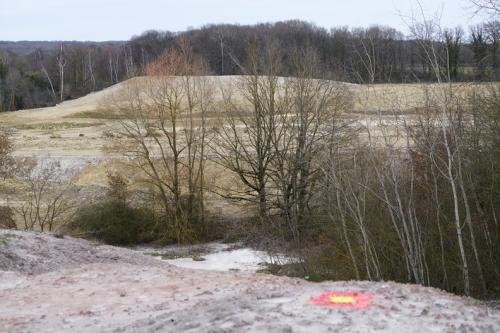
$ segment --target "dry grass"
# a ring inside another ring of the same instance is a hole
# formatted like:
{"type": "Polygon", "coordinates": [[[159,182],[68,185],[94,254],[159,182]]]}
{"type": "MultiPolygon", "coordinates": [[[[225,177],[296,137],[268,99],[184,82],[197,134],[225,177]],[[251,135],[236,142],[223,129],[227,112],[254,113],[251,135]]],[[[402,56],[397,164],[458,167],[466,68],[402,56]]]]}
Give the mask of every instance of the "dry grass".
{"type": "MultiPolygon", "coordinates": [[[[16,156],[21,157],[63,156],[63,157],[78,158],[82,156],[107,159],[84,167],[75,177],[75,182],[80,185],[97,184],[101,185],[106,183],[106,170],[117,169],[132,180],[140,176],[135,171],[123,166],[116,153],[112,154],[111,145],[117,142],[116,135],[119,131],[119,121],[123,120],[123,116],[112,112],[104,107],[106,99],[119,95],[121,90],[131,84],[140,85],[151,78],[135,78],[93,94],[52,107],[0,114],[0,122],[15,129],[14,138],[16,156]]],[[[353,112],[342,116],[344,117],[375,124],[383,120],[391,121],[397,117],[411,117],[422,104],[426,93],[433,94],[441,94],[447,86],[435,84],[428,85],[414,84],[381,84],[379,85],[349,85],[353,98],[353,112]]],[[[217,180],[220,186],[237,183],[232,177],[213,161],[208,165],[212,173],[207,179],[217,180]]],[[[463,96],[474,89],[482,89],[492,84],[453,84],[453,88],[458,95],[463,96]]],[[[237,86],[237,77],[209,77],[215,84],[226,88],[237,86]]],[[[216,128],[222,113],[217,109],[208,115],[207,125],[216,128]]],[[[216,102],[221,101],[220,91],[215,89],[216,102]]],[[[199,118],[194,120],[199,124],[199,118]]]]}
{"type": "Polygon", "coordinates": [[[56,130],[73,129],[101,126],[105,123],[99,122],[84,123],[80,122],[54,122],[52,123],[33,123],[17,124],[12,127],[18,130],[56,130]]]}

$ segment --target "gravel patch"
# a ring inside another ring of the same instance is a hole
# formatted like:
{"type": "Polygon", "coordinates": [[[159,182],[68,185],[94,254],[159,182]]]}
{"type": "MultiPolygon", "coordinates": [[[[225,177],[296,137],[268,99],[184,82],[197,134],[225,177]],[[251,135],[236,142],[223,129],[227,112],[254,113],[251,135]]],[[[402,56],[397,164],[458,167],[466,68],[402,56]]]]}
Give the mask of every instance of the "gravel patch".
{"type": "Polygon", "coordinates": [[[31,274],[39,274],[59,270],[65,268],[79,267],[83,265],[94,263],[125,263],[144,266],[169,266],[167,264],[127,249],[105,245],[69,237],[60,238],[58,234],[8,230],[0,230],[0,271],[8,271],[31,274]]]}

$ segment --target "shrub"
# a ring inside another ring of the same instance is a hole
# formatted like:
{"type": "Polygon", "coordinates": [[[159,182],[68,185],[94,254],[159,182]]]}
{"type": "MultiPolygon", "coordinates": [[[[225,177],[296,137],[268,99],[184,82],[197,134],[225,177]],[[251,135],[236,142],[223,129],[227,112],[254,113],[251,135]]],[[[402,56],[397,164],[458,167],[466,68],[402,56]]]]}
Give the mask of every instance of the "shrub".
{"type": "Polygon", "coordinates": [[[98,240],[111,245],[126,245],[135,244],[148,241],[154,239],[154,219],[151,213],[143,209],[131,207],[125,203],[113,200],[107,202],[91,205],[83,208],[79,210],[72,224],[72,229],[84,237],[98,240]]]}
{"type": "Polygon", "coordinates": [[[0,127],[0,178],[6,179],[11,173],[13,164],[13,159],[11,154],[13,149],[11,140],[10,135],[11,134],[10,130],[0,127]]]}
{"type": "Polygon", "coordinates": [[[12,208],[7,206],[0,206],[0,228],[11,229],[17,229],[17,227],[14,218],[14,212],[12,208]]]}
{"type": "Polygon", "coordinates": [[[115,136],[115,134],[109,130],[106,130],[102,132],[102,136],[106,138],[114,138],[115,136]]]}

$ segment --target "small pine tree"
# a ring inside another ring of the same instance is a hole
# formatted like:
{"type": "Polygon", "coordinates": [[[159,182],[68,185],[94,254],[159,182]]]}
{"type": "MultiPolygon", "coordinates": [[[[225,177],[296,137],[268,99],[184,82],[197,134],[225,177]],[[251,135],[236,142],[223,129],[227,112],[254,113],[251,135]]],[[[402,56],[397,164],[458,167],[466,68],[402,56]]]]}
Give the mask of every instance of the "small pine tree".
{"type": "Polygon", "coordinates": [[[108,181],[108,187],[107,196],[113,201],[119,202],[125,204],[127,200],[128,196],[127,182],[119,173],[115,173],[108,171],[107,175],[108,181]]]}

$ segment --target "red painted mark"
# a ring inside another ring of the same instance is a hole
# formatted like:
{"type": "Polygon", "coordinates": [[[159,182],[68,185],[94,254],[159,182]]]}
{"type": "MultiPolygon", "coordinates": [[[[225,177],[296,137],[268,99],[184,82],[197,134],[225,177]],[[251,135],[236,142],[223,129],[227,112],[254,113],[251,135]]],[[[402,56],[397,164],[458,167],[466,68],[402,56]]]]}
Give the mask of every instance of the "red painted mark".
{"type": "Polygon", "coordinates": [[[314,304],[334,308],[343,308],[364,309],[369,306],[373,299],[374,295],[370,293],[366,293],[351,291],[324,291],[320,295],[312,297],[309,301],[309,304],[314,304]]]}

